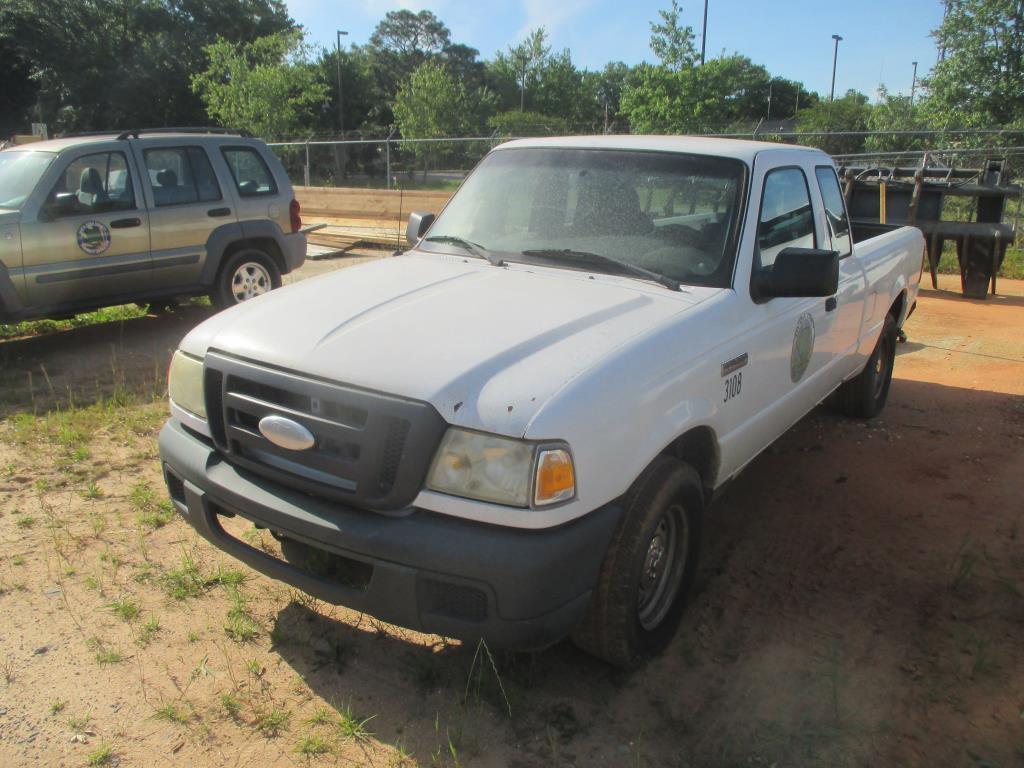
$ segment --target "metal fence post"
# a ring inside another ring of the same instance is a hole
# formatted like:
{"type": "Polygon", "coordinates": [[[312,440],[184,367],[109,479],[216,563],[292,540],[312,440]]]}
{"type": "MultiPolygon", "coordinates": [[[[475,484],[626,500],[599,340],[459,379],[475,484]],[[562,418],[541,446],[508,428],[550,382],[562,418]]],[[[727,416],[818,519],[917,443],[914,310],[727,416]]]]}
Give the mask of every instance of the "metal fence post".
{"type": "Polygon", "coordinates": [[[304,185],[308,187],[311,186],[310,179],[310,166],[309,143],[309,138],[305,143],[305,155],[304,178],[304,185]]]}

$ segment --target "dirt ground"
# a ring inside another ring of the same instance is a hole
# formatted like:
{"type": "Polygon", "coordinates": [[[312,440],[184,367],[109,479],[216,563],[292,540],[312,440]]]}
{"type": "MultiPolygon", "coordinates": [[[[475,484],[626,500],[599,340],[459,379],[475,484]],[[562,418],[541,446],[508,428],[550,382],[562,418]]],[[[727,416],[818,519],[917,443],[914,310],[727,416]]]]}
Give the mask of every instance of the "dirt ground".
{"type": "MultiPolygon", "coordinates": [[[[1002,296],[970,302],[947,290],[924,290],[901,347],[888,406],[878,420],[859,424],[817,408],[753,463],[710,509],[698,585],[678,635],[665,653],[631,674],[610,669],[564,643],[541,654],[489,657],[485,651],[387,626],[347,610],[321,604],[249,571],[210,547],[167,511],[153,439],[166,412],[163,378],[169,353],[184,333],[212,311],[204,307],[0,344],[0,765],[251,766],[305,765],[442,766],[1024,766],[1024,282],[1002,281],[1002,296]]],[[[340,267],[336,261],[309,264],[305,274],[340,267]]]]}

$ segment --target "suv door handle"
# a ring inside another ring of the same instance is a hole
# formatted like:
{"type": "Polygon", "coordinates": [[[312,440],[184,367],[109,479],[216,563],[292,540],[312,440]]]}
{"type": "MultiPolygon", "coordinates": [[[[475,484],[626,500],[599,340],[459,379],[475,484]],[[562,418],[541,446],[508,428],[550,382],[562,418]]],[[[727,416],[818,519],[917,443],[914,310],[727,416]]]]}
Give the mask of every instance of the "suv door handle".
{"type": "Polygon", "coordinates": [[[207,215],[210,217],[222,217],[229,216],[231,212],[231,209],[227,207],[221,207],[207,210],[207,215]]]}
{"type": "Polygon", "coordinates": [[[138,227],[142,223],[140,218],[125,218],[111,221],[109,227],[118,229],[138,227]]]}
{"type": "Polygon", "coordinates": [[[825,305],[825,312],[831,312],[837,308],[837,298],[834,296],[827,298],[825,305]]]}

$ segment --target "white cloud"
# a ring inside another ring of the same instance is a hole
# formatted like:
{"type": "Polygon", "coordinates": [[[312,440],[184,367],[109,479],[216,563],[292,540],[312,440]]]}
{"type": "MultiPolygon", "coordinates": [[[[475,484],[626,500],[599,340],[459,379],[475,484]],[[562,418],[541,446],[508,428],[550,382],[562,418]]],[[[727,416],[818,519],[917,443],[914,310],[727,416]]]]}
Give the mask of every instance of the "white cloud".
{"type": "Polygon", "coordinates": [[[543,26],[549,34],[549,38],[563,25],[572,18],[585,10],[592,4],[592,0],[522,0],[523,10],[526,17],[524,24],[515,37],[515,41],[521,40],[532,30],[543,26]]]}

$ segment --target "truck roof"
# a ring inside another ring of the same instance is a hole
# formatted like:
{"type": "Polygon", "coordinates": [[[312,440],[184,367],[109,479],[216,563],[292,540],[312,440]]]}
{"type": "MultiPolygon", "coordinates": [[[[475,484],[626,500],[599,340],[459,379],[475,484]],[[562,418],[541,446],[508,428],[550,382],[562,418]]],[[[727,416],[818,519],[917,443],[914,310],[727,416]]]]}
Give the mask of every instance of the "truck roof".
{"type": "Polygon", "coordinates": [[[712,137],[652,135],[597,135],[535,138],[514,140],[501,145],[498,149],[509,149],[535,147],[553,147],[583,149],[614,149],[648,151],[673,152],[735,158],[751,163],[758,153],[767,150],[825,154],[820,150],[812,147],[766,142],[712,137]]]}

